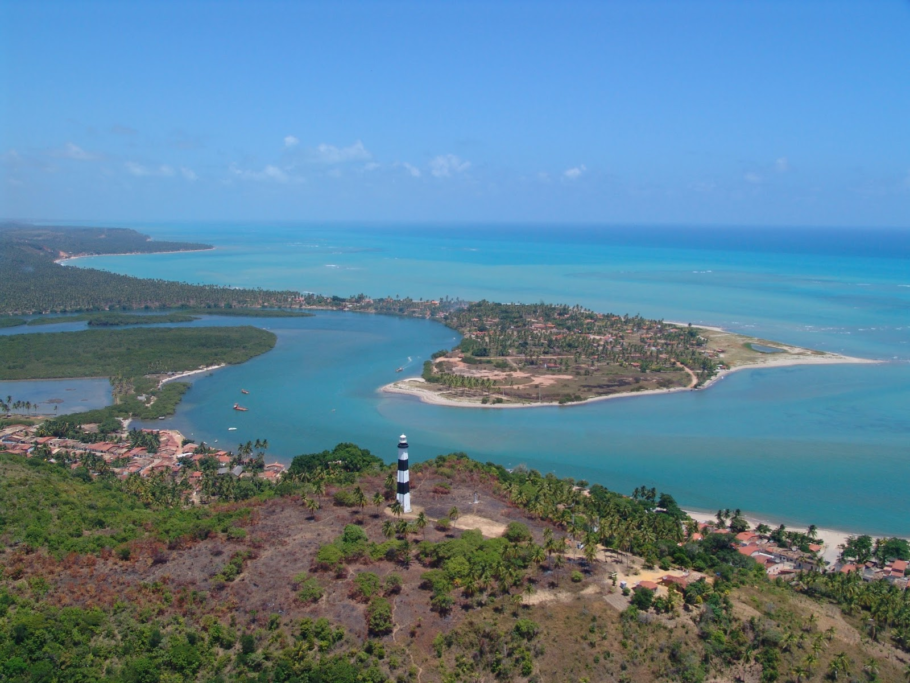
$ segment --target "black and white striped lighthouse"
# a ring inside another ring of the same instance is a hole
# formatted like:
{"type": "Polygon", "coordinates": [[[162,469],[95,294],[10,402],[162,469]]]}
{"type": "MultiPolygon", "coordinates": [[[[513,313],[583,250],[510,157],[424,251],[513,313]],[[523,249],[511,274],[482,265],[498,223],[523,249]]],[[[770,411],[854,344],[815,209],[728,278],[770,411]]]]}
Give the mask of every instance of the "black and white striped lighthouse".
{"type": "Polygon", "coordinates": [[[406,436],[402,434],[399,439],[398,450],[397,496],[397,500],[401,505],[405,513],[411,512],[409,485],[408,452],[408,445],[406,436]]]}

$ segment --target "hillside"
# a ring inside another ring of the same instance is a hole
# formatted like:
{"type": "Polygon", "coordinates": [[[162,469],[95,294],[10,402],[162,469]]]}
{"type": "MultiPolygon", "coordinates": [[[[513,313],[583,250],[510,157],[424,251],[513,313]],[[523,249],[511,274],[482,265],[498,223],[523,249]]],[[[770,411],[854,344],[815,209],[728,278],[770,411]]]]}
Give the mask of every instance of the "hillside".
{"type": "MultiPolygon", "coordinates": [[[[0,674],[7,680],[207,681],[212,680],[341,681],[733,681],[818,680],[836,670],[840,680],[902,681],[906,658],[882,632],[875,643],[864,630],[864,611],[845,617],[835,605],[800,594],[801,585],[768,581],[750,558],[735,557],[711,540],[684,546],[707,576],[681,588],[640,589],[626,596],[615,582],[686,573],[675,561],[666,571],[628,552],[596,545],[588,555],[563,539],[584,534],[581,519],[552,523],[542,497],[562,497],[561,509],[573,504],[572,483],[477,463],[457,454],[412,467],[413,516],[399,518],[390,507],[389,469],[370,454],[342,444],[335,451],[294,459],[288,480],[244,502],[189,508],[148,507],[129,499],[118,482],[80,478],[40,461],[0,455],[0,542],[0,674]],[[81,538],[96,542],[74,544],[65,539],[81,538]]],[[[673,558],[675,544],[660,540],[679,526],[647,523],[651,491],[628,499],[592,486],[592,504],[614,512],[630,534],[627,546],[673,558]]]]}

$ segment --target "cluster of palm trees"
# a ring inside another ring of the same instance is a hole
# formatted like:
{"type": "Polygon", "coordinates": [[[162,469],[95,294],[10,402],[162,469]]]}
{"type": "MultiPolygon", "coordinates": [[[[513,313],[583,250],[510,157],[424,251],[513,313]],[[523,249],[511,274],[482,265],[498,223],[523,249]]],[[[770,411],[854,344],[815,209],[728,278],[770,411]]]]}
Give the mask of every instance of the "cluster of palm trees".
{"type": "Polygon", "coordinates": [[[823,598],[837,602],[847,614],[861,614],[866,617],[865,624],[868,635],[874,640],[880,640],[886,633],[895,644],[906,651],[910,652],[910,591],[902,590],[888,581],[863,581],[858,572],[822,574],[814,572],[801,574],[797,588],[809,595],[823,598]]]}
{"type": "Polygon", "coordinates": [[[444,372],[431,375],[430,381],[441,384],[454,389],[463,389],[474,390],[478,389],[488,391],[493,389],[495,385],[493,380],[477,377],[444,372]]]}
{"type": "Polygon", "coordinates": [[[676,544],[685,539],[684,527],[679,518],[673,515],[654,512],[651,503],[612,496],[604,500],[596,499],[568,482],[552,476],[541,476],[535,473],[514,476],[512,481],[502,486],[511,501],[540,518],[548,520],[565,529],[576,542],[582,545],[585,557],[592,562],[600,548],[622,559],[631,554],[648,557],[654,555],[657,544],[661,542],[676,544]]]}
{"type": "MultiPolygon", "coordinates": [[[[8,395],[4,401],[1,397],[0,400],[0,413],[17,413],[21,414],[23,411],[30,415],[33,410],[37,410],[39,406],[38,402],[32,403],[31,401],[13,400],[13,397],[8,395]]],[[[55,411],[58,409],[55,405],[55,411]]]]}
{"type": "Polygon", "coordinates": [[[707,342],[694,328],[685,329],[636,316],[618,316],[597,314],[578,306],[499,304],[482,301],[448,314],[445,323],[456,329],[466,337],[461,346],[468,353],[483,357],[508,357],[519,366],[553,362],[564,370],[569,370],[570,358],[576,365],[584,362],[593,367],[599,362],[610,365],[638,362],[641,370],[673,370],[677,361],[706,378],[716,373],[716,363],[702,352],[707,342]]]}
{"type": "Polygon", "coordinates": [[[133,495],[144,504],[153,508],[173,508],[184,504],[191,489],[190,485],[186,478],[175,478],[164,472],[156,472],[149,476],[143,477],[136,473],[131,474],[124,480],[123,485],[124,490],[133,495]]]}

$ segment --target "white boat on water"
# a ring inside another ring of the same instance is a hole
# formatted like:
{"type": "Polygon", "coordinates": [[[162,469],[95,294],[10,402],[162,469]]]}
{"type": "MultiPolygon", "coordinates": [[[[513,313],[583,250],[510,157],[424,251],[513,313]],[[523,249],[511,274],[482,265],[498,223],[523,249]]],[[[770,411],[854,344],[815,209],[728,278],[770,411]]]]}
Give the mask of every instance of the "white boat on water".
{"type": "Polygon", "coordinates": [[[228,431],[236,431],[237,428],[235,427],[232,427],[228,428],[228,431]]]}

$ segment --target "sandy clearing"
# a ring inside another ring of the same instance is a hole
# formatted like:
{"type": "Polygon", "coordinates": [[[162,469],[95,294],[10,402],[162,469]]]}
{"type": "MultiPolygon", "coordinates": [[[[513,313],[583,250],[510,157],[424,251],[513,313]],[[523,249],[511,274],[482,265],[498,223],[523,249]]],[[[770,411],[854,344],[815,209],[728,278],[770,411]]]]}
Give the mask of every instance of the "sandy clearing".
{"type": "Polygon", "coordinates": [[[507,528],[505,524],[499,523],[478,515],[472,514],[467,514],[458,517],[453,523],[453,527],[463,530],[468,530],[477,529],[486,537],[490,538],[497,537],[501,537],[507,528]]]}

